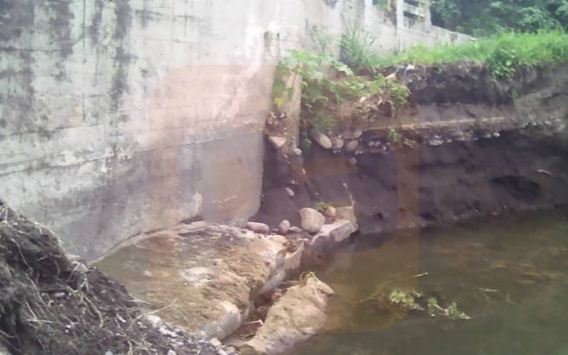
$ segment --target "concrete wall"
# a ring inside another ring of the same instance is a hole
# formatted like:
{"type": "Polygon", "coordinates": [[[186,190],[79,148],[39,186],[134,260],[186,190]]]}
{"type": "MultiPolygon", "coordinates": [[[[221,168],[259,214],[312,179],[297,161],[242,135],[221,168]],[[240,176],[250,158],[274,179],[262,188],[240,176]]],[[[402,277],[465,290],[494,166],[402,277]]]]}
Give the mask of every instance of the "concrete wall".
{"type": "Polygon", "coordinates": [[[113,0],[2,0],[0,9],[0,196],[14,208],[49,226],[61,237],[69,250],[89,259],[94,258],[125,237],[145,231],[166,227],[186,218],[199,217],[231,224],[246,219],[257,211],[261,186],[264,120],[271,107],[270,91],[275,62],[287,49],[309,45],[309,32],[314,26],[333,34],[340,34],[348,23],[363,23],[379,37],[378,48],[385,51],[404,47],[411,43],[461,40],[457,35],[436,28],[396,28],[367,0],[113,0]]]}

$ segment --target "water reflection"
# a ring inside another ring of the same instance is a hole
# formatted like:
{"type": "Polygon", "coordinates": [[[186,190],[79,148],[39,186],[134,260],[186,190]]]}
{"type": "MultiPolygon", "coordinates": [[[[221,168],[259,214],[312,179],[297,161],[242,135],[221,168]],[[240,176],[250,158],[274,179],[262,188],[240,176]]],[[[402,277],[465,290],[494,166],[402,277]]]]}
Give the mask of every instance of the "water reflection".
{"type": "Polygon", "coordinates": [[[442,230],[422,232],[419,245],[419,270],[415,269],[415,261],[407,259],[406,247],[415,248],[415,235],[402,233],[379,247],[369,239],[363,239],[338,253],[331,266],[319,273],[320,277],[334,288],[338,295],[330,304],[328,322],[324,333],[294,350],[292,354],[385,354],[394,355],[417,354],[467,354],[490,355],[517,354],[568,354],[568,339],[565,335],[568,327],[568,281],[566,272],[568,265],[568,219],[564,212],[479,221],[442,230]],[[436,318],[408,316],[401,320],[358,307],[360,300],[372,293],[376,285],[394,280],[398,287],[436,294],[448,301],[455,301],[473,320],[464,321],[436,318]],[[417,272],[428,272],[428,277],[411,278],[417,272]]]}

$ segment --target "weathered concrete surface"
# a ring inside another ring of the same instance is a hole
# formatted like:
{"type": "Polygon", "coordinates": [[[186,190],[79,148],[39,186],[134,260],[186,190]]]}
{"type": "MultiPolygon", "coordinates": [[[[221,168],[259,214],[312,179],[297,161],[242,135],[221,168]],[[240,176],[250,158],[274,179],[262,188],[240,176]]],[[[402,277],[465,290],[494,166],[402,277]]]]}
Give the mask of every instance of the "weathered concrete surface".
{"type": "Polygon", "coordinates": [[[368,1],[342,0],[329,5],[324,1],[293,0],[284,2],[275,0],[204,1],[196,0],[90,0],[6,0],[0,4],[0,195],[17,209],[54,229],[70,251],[91,260],[127,236],[174,225],[184,219],[199,216],[209,220],[233,223],[244,221],[257,211],[261,186],[263,144],[261,130],[271,106],[270,90],[275,61],[289,49],[309,45],[309,33],[314,26],[330,34],[340,34],[348,24],[363,23],[379,37],[378,50],[392,50],[414,43],[463,40],[459,35],[428,26],[396,27],[368,1]]]}
{"type": "Polygon", "coordinates": [[[315,277],[307,277],[303,284],[289,288],[284,296],[274,305],[270,309],[264,324],[258,331],[254,338],[247,344],[262,354],[277,354],[285,352],[297,343],[306,340],[323,327],[326,319],[326,311],[328,299],[335,293],[330,287],[315,277]]]}
{"type": "Polygon", "coordinates": [[[287,271],[298,269],[304,246],[288,252],[287,239],[277,235],[263,236],[248,230],[199,222],[187,225],[183,225],[147,236],[137,237],[120,246],[108,256],[97,263],[98,267],[125,285],[131,294],[150,303],[159,316],[171,323],[210,338],[224,338],[235,330],[247,319],[253,299],[262,293],[271,291],[285,278],[287,271]]]}

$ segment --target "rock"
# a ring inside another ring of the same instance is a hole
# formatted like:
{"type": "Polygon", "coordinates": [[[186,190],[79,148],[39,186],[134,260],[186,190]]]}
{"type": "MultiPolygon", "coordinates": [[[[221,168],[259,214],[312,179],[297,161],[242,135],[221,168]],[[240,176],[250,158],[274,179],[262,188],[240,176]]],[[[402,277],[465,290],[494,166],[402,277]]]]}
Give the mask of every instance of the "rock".
{"type": "Polygon", "coordinates": [[[305,248],[303,243],[300,243],[298,249],[295,251],[291,252],[287,254],[284,260],[284,269],[287,273],[289,272],[293,272],[298,271],[301,265],[302,261],[302,259],[305,248]]]}
{"type": "Polygon", "coordinates": [[[346,240],[354,233],[358,230],[358,227],[353,224],[352,223],[347,221],[343,221],[343,222],[347,222],[340,225],[336,228],[334,229],[330,232],[330,236],[335,244],[338,244],[346,240]]]}
{"type": "Polygon", "coordinates": [[[282,137],[275,136],[271,136],[269,137],[268,138],[269,142],[271,143],[273,147],[277,149],[281,149],[286,143],[286,138],[282,137]]]}
{"type": "Polygon", "coordinates": [[[332,142],[333,144],[333,148],[339,150],[341,150],[343,147],[345,143],[344,140],[338,137],[334,137],[332,142]]]}
{"type": "Polygon", "coordinates": [[[275,234],[271,234],[273,235],[269,235],[268,238],[273,241],[274,241],[283,245],[287,244],[288,240],[287,238],[281,235],[275,234]]]}
{"type": "Polygon", "coordinates": [[[363,132],[360,130],[356,130],[355,132],[354,130],[353,137],[356,139],[360,138],[362,136],[363,132]]]}
{"type": "Polygon", "coordinates": [[[247,229],[259,234],[267,234],[270,232],[270,228],[267,224],[255,222],[248,222],[247,225],[247,229]]]}
{"type": "Polygon", "coordinates": [[[291,226],[293,227],[290,227],[289,232],[292,233],[299,233],[299,234],[303,233],[303,230],[300,228],[295,226],[291,226]]]}
{"type": "Polygon", "coordinates": [[[305,230],[313,234],[318,233],[325,222],[325,217],[320,213],[316,210],[311,208],[304,208],[300,210],[301,220],[301,227],[305,230]]]}
{"type": "Polygon", "coordinates": [[[332,149],[333,145],[333,144],[330,138],[326,135],[322,133],[314,131],[312,131],[312,137],[315,142],[322,147],[322,148],[327,150],[332,149]]]}
{"type": "Polygon", "coordinates": [[[440,146],[445,143],[443,139],[435,138],[428,142],[429,145],[435,147],[440,146]]]}
{"type": "Polygon", "coordinates": [[[158,330],[162,335],[174,338],[177,336],[176,332],[170,329],[165,325],[162,325],[158,330]]]}
{"type": "Polygon", "coordinates": [[[177,355],[176,352],[170,349],[169,351],[168,349],[167,355],[177,355]]]}
{"type": "Polygon", "coordinates": [[[5,346],[0,343],[0,355],[9,355],[11,354],[5,346]]]}
{"type": "Polygon", "coordinates": [[[332,206],[328,206],[325,211],[325,215],[328,217],[333,218],[335,218],[337,214],[336,209],[336,208],[332,206]]]}
{"type": "Polygon", "coordinates": [[[284,267],[284,262],[283,260],[281,267],[278,268],[274,274],[273,274],[260,291],[259,294],[262,295],[269,293],[276,289],[284,280],[286,276],[286,271],[284,267]]]}
{"type": "Polygon", "coordinates": [[[349,164],[354,165],[352,166],[356,166],[358,162],[356,158],[354,157],[353,157],[348,160],[349,164]]]}
{"type": "Polygon", "coordinates": [[[384,78],[387,80],[394,81],[397,81],[397,78],[396,71],[394,72],[384,78]]]}
{"type": "Polygon", "coordinates": [[[291,198],[295,196],[295,194],[294,190],[288,187],[287,186],[286,191],[287,195],[291,198]]]}
{"type": "Polygon", "coordinates": [[[222,345],[221,341],[220,340],[216,338],[213,338],[208,342],[212,345],[216,347],[221,347],[222,345]]]}
{"type": "Polygon", "coordinates": [[[149,315],[145,317],[152,325],[153,327],[158,328],[162,326],[164,324],[162,319],[159,316],[155,315],[149,315]]]}
{"type": "Polygon", "coordinates": [[[337,207],[336,210],[336,217],[337,219],[350,221],[354,226],[357,226],[358,224],[357,218],[355,213],[354,206],[348,206],[344,207],[337,207]]]}
{"type": "Polygon", "coordinates": [[[305,280],[305,284],[292,287],[270,308],[263,326],[259,329],[254,337],[248,344],[258,352],[269,355],[283,353],[299,342],[304,341],[314,334],[323,327],[326,319],[325,313],[329,297],[335,292],[327,285],[314,277],[309,277],[305,280]]]}
{"type": "Polygon", "coordinates": [[[278,228],[278,232],[283,235],[287,234],[290,229],[291,224],[290,223],[288,220],[284,220],[279,224],[278,228]]]}
{"type": "Polygon", "coordinates": [[[301,156],[303,153],[301,149],[297,147],[293,148],[292,151],[293,155],[297,156],[301,156]]]}
{"type": "Polygon", "coordinates": [[[349,141],[346,145],[345,143],[345,151],[349,153],[352,153],[356,151],[359,146],[359,142],[356,140],[351,140],[353,141],[349,141]]]}
{"type": "Polygon", "coordinates": [[[358,230],[358,226],[346,220],[338,220],[333,223],[324,225],[321,229],[319,233],[317,233],[311,241],[310,244],[311,249],[319,252],[323,252],[337,246],[348,238],[358,230]]]}

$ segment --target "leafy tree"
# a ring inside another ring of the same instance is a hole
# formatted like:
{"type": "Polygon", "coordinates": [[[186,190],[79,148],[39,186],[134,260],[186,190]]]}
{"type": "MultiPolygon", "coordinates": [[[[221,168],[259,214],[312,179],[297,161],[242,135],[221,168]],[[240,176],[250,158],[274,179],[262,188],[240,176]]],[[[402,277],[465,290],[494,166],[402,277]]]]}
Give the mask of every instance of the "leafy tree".
{"type": "Polygon", "coordinates": [[[563,29],[568,31],[568,0],[446,0],[432,0],[433,19],[434,23],[450,29],[479,36],[484,36],[506,31],[535,32],[541,30],[563,29]]]}

